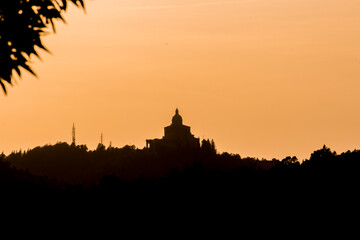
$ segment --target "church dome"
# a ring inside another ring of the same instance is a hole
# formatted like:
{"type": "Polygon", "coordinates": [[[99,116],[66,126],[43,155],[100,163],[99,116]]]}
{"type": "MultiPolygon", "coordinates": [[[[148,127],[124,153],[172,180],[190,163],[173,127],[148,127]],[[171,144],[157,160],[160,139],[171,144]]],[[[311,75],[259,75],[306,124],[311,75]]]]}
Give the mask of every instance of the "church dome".
{"type": "Polygon", "coordinates": [[[179,114],[178,108],[177,110],[176,108],[175,114],[172,119],[172,125],[182,125],[182,118],[179,114]]]}

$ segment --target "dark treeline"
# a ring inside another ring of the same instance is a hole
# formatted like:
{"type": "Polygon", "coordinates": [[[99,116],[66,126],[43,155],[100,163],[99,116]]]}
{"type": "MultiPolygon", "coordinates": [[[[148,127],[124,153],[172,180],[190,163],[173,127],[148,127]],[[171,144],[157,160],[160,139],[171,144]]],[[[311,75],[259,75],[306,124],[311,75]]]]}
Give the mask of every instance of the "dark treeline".
{"type": "Polygon", "coordinates": [[[26,151],[14,152],[7,156],[1,154],[0,169],[0,183],[1,191],[6,191],[32,193],[53,193],[57,195],[76,194],[80,196],[110,196],[114,199],[120,198],[124,201],[136,199],[151,199],[155,196],[167,197],[172,196],[183,199],[208,196],[212,199],[221,197],[230,199],[239,198],[246,201],[261,199],[268,201],[275,198],[277,201],[285,199],[288,204],[292,201],[320,196],[334,197],[357,193],[352,190],[358,186],[359,180],[360,150],[355,150],[337,154],[325,146],[321,149],[314,151],[309,158],[301,163],[294,157],[289,156],[281,160],[274,159],[269,161],[252,158],[242,158],[238,155],[226,153],[218,154],[213,143],[207,140],[202,142],[200,149],[189,151],[155,152],[148,149],[138,149],[133,146],[126,146],[122,148],[106,147],[100,144],[96,150],[90,152],[85,145],[78,146],[61,143],[39,147],[26,151]]]}
{"type": "Polygon", "coordinates": [[[203,140],[200,148],[195,150],[167,151],[156,152],[149,149],[138,149],[134,146],[125,146],[122,148],[109,147],[99,144],[96,150],[89,151],[85,145],[69,145],[66,143],[59,143],[55,145],[46,145],[42,147],[37,147],[31,150],[14,152],[5,158],[6,161],[16,168],[38,176],[43,176],[54,179],[67,184],[89,186],[93,184],[99,183],[102,177],[112,175],[125,180],[132,180],[142,178],[148,179],[153,178],[162,178],[175,169],[182,171],[187,168],[197,165],[201,166],[207,171],[229,171],[239,168],[260,169],[267,170],[273,167],[278,161],[276,160],[270,161],[247,158],[244,159],[237,155],[225,153],[221,154],[217,154],[213,141],[203,140]]]}

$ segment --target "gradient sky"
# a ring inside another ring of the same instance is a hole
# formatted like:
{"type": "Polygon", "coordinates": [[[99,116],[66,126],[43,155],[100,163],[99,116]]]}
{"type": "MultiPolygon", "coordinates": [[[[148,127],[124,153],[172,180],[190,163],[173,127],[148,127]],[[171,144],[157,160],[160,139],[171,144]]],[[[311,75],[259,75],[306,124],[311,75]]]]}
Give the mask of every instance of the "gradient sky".
{"type": "Polygon", "coordinates": [[[45,144],[53,144],[59,141],[71,142],[71,129],[74,121],[77,133],[77,144],[87,144],[91,150],[97,146],[103,133],[105,146],[112,140],[112,145],[120,147],[133,144],[140,148],[144,147],[146,139],[163,137],[163,127],[170,124],[175,108],[179,108],[185,124],[191,126],[193,134],[198,137],[214,139],[218,150],[261,158],[283,158],[289,155],[295,155],[300,159],[308,158],[312,152],[324,144],[338,152],[360,148],[360,0],[241,0],[227,1],[203,0],[87,0],[87,13],[71,7],[65,16],[68,25],[57,23],[57,33],[44,37],[44,42],[53,54],[41,52],[42,62],[32,57],[33,67],[39,78],[26,74],[11,87],[7,96],[0,94],[1,107],[0,120],[1,131],[0,150],[8,154],[13,150],[26,149],[45,144]]]}

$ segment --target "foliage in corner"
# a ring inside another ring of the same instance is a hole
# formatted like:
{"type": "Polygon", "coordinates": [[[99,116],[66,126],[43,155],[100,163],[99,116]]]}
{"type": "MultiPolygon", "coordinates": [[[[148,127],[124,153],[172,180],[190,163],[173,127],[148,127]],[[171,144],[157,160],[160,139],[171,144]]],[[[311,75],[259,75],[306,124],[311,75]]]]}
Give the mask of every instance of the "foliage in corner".
{"type": "Polygon", "coordinates": [[[20,67],[35,75],[34,71],[30,67],[28,62],[32,54],[39,57],[36,47],[48,51],[42,43],[41,38],[45,33],[45,29],[50,25],[55,33],[55,27],[54,22],[57,20],[65,21],[62,15],[67,9],[69,1],[79,7],[84,8],[84,0],[1,0],[0,3],[0,85],[6,94],[5,82],[11,84],[14,70],[21,77],[20,67]]]}

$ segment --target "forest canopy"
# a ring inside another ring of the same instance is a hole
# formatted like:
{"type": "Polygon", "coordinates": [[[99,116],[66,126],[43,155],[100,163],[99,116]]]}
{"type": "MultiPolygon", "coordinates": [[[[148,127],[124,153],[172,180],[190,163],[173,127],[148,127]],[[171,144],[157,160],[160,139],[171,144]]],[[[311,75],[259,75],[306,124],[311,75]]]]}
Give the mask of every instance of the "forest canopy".
{"type": "Polygon", "coordinates": [[[13,74],[14,70],[21,78],[21,67],[36,76],[28,62],[32,54],[39,58],[38,49],[48,51],[42,42],[42,37],[46,34],[45,30],[51,26],[53,32],[55,32],[55,22],[59,20],[65,23],[65,19],[63,18],[63,14],[68,8],[69,1],[79,8],[85,9],[84,0],[1,0],[0,3],[0,85],[6,94],[6,89],[5,82],[12,84],[13,74]]]}

